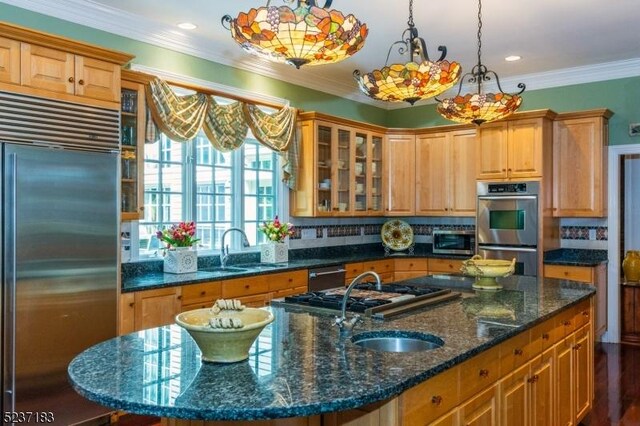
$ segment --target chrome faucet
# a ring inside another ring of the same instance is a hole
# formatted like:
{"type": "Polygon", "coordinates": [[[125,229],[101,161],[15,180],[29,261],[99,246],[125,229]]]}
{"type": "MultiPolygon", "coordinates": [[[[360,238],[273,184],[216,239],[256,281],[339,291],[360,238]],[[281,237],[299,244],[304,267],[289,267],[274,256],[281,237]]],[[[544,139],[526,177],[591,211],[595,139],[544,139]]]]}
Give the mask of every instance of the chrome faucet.
{"type": "Polygon", "coordinates": [[[380,276],[376,273],[372,271],[367,271],[354,278],[347,288],[342,299],[341,310],[341,317],[336,316],[335,321],[335,325],[340,329],[340,335],[345,335],[349,334],[357,323],[361,320],[361,316],[357,314],[353,316],[350,320],[347,320],[346,315],[346,308],[348,299],[354,287],[361,282],[363,278],[369,275],[373,276],[376,280],[376,290],[382,290],[382,285],[380,276]]]}
{"type": "Polygon", "coordinates": [[[221,251],[220,256],[221,268],[224,269],[228,260],[229,256],[229,247],[227,244],[225,247],[225,238],[228,233],[232,231],[239,231],[242,235],[242,244],[245,248],[250,246],[246,233],[242,229],[235,227],[227,229],[222,235],[221,240],[221,251]]]}

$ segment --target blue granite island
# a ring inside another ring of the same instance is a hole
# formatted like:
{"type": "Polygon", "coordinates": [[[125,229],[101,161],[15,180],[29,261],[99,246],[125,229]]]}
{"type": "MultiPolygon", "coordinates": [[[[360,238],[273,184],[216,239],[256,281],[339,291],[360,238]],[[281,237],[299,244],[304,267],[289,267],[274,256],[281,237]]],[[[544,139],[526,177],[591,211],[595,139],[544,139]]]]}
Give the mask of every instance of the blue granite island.
{"type": "MultiPolygon", "coordinates": [[[[70,380],[77,392],[95,402],[133,413],[155,415],[171,419],[223,421],[313,417],[391,401],[394,408],[385,412],[386,424],[425,424],[441,414],[451,416],[451,425],[468,418],[463,404],[477,393],[498,400],[502,398],[503,382],[515,372],[532,363],[549,351],[556,362],[555,374],[562,373],[562,345],[570,345],[570,355],[587,354],[567,365],[574,370],[578,364],[592,372],[591,304],[595,288],[574,282],[515,276],[503,279],[505,290],[489,294],[477,294],[470,289],[471,282],[424,277],[408,280],[409,284],[453,287],[464,295],[459,299],[383,321],[367,319],[356,326],[353,335],[371,331],[405,331],[432,334],[444,340],[444,346],[430,351],[406,353],[379,352],[358,347],[348,338],[339,338],[333,312],[280,305],[269,307],[277,319],[258,337],[248,361],[227,365],[201,363],[199,350],[189,335],[175,325],[141,331],[107,341],[88,349],[71,362],[68,370],[70,380]],[[427,396],[425,410],[421,411],[410,393],[418,388],[422,392],[438,389],[440,376],[447,378],[443,392],[448,394],[443,404],[441,395],[427,396]],[[575,350],[584,333],[589,344],[586,352],[575,350]],[[480,378],[468,374],[478,369],[480,378]]],[[[572,400],[571,406],[563,411],[562,401],[554,402],[551,420],[581,416],[572,400]]],[[[593,380],[571,369],[569,379],[593,380]]],[[[586,386],[588,395],[579,395],[591,404],[593,388],[586,386]]],[[[505,413],[494,410],[491,424],[505,413]]],[[[561,382],[562,376],[553,376],[553,383],[561,382]]],[[[334,414],[334,424],[341,424],[334,414]]],[[[567,382],[566,386],[573,387],[575,382],[567,382]]],[[[362,411],[370,416],[372,409],[362,411]]]]}

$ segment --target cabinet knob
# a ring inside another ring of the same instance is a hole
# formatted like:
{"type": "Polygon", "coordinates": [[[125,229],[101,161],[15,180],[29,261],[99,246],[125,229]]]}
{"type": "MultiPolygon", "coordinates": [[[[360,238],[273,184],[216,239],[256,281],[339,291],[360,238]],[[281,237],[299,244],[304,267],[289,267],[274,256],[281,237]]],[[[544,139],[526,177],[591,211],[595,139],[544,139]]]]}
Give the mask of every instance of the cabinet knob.
{"type": "Polygon", "coordinates": [[[201,291],[200,295],[203,296],[207,295],[206,294],[206,291],[201,291]]]}
{"type": "Polygon", "coordinates": [[[512,169],[510,168],[509,167],[508,172],[512,172],[512,169]]]}
{"type": "Polygon", "coordinates": [[[589,312],[587,311],[583,311],[582,314],[583,316],[588,317],[589,317],[589,312]]]}
{"type": "Polygon", "coordinates": [[[483,378],[487,378],[489,375],[489,371],[486,369],[481,369],[479,372],[479,376],[483,378]]]}
{"type": "Polygon", "coordinates": [[[132,303],[129,303],[129,307],[134,307],[135,303],[134,302],[130,302],[132,303]]]}
{"type": "Polygon", "coordinates": [[[79,85],[84,85],[84,80],[80,79],[78,82],[79,85]]]}
{"type": "Polygon", "coordinates": [[[250,287],[250,286],[248,283],[246,286],[245,284],[245,289],[249,289],[250,287]]]}
{"type": "Polygon", "coordinates": [[[514,355],[518,356],[522,356],[523,354],[523,350],[518,348],[516,348],[516,350],[515,348],[513,352],[514,354],[514,355]]]}
{"type": "Polygon", "coordinates": [[[434,396],[433,396],[431,400],[432,404],[436,405],[440,405],[442,402],[442,397],[438,395],[434,396]]]}
{"type": "Polygon", "coordinates": [[[579,343],[577,344],[572,348],[577,351],[581,349],[582,345],[582,344],[579,343]]]}
{"type": "Polygon", "coordinates": [[[563,323],[564,326],[569,326],[571,325],[571,321],[567,320],[566,319],[563,323]]]}
{"type": "Polygon", "coordinates": [[[74,78],[75,77],[69,77],[68,80],[68,82],[73,83],[75,81],[74,78]]]}
{"type": "Polygon", "coordinates": [[[178,300],[182,300],[182,296],[180,295],[178,295],[177,298],[178,300]]]}
{"type": "Polygon", "coordinates": [[[502,172],[506,172],[506,168],[505,170],[503,167],[502,172]]]}
{"type": "Polygon", "coordinates": [[[549,340],[550,337],[548,333],[543,333],[542,335],[542,339],[545,340],[549,340]]]}
{"type": "Polygon", "coordinates": [[[537,382],[539,380],[539,376],[537,375],[535,375],[533,376],[528,379],[527,380],[528,383],[532,383],[532,384],[537,382]]]}

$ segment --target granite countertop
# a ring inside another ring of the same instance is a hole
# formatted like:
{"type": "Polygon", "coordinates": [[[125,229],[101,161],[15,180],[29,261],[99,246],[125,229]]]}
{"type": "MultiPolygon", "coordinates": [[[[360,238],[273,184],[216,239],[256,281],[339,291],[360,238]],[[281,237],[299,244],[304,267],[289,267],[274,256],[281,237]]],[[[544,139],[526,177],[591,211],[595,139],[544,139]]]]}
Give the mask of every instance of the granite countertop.
{"type": "Polygon", "coordinates": [[[544,253],[544,264],[551,265],[578,266],[592,267],[597,266],[603,263],[608,263],[608,250],[574,249],[564,249],[551,250],[544,253]]]}
{"type": "Polygon", "coordinates": [[[273,306],[269,308],[275,315],[275,321],[264,330],[252,348],[248,361],[228,365],[201,363],[199,350],[188,334],[176,325],[145,330],[109,340],[84,351],[70,363],[68,371],[71,384],[80,394],[100,404],[134,413],[176,418],[212,420],[250,420],[306,416],[354,408],[393,397],[427,379],[531,327],[556,313],[589,297],[596,291],[593,287],[567,281],[518,276],[502,279],[505,289],[501,292],[477,294],[470,289],[471,279],[442,279],[426,276],[405,281],[413,285],[453,286],[463,293],[463,297],[435,307],[427,308],[382,321],[366,319],[354,329],[354,335],[370,331],[405,331],[432,334],[444,340],[444,346],[430,351],[407,353],[378,352],[357,347],[349,338],[339,338],[332,311],[307,309],[291,306],[273,306]],[[512,312],[511,317],[499,319],[479,316],[480,309],[490,303],[512,312]]]}

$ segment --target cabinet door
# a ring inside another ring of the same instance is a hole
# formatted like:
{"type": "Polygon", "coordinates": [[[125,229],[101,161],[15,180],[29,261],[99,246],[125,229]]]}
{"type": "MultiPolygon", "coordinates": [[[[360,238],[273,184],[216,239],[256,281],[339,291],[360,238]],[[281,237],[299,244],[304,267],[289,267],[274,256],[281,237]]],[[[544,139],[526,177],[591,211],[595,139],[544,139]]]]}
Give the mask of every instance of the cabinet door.
{"type": "Polygon", "coordinates": [[[368,160],[371,142],[371,136],[367,132],[355,131],[355,139],[352,150],[353,156],[353,176],[354,176],[352,207],[352,215],[361,216],[367,215],[370,210],[370,199],[369,195],[371,192],[370,186],[372,182],[370,178],[370,169],[368,160]]]}
{"type": "Polygon", "coordinates": [[[512,179],[542,177],[543,171],[543,143],[542,138],[543,132],[541,119],[531,119],[529,120],[515,120],[509,122],[508,131],[508,142],[507,177],[512,179]]]}
{"type": "Polygon", "coordinates": [[[135,295],[136,294],[132,293],[121,294],[120,299],[119,322],[118,331],[119,335],[123,335],[131,333],[135,331],[135,295]]]}
{"type": "Polygon", "coordinates": [[[451,170],[449,166],[449,139],[446,132],[426,135],[417,135],[415,145],[416,172],[415,183],[416,202],[415,211],[416,215],[431,216],[443,216],[448,214],[449,208],[450,178],[451,170]]]}
{"type": "Polygon", "coordinates": [[[518,425],[525,426],[529,425],[529,405],[528,401],[529,397],[529,388],[528,383],[530,366],[527,364],[521,367],[500,381],[500,424],[504,426],[509,426],[518,425]]]}
{"type": "Polygon", "coordinates": [[[74,65],[74,55],[72,54],[49,48],[22,43],[21,48],[21,85],[38,88],[60,93],[74,94],[75,90],[74,65]]]}
{"type": "MultiPolygon", "coordinates": [[[[121,145],[122,149],[121,158],[121,220],[141,220],[144,215],[144,183],[142,177],[142,173],[144,169],[144,145],[145,123],[145,103],[144,88],[142,84],[122,80],[121,102],[121,145]]],[[[149,249],[152,241],[147,240],[147,244],[144,248],[149,249]]]]}
{"type": "Polygon", "coordinates": [[[0,37],[0,82],[16,84],[20,84],[20,42],[2,37],[0,37]]]}
{"type": "Polygon", "coordinates": [[[497,407],[496,386],[494,385],[471,399],[460,408],[460,423],[466,426],[492,426],[497,425],[498,417],[497,407]]]}
{"type": "Polygon", "coordinates": [[[559,217],[606,217],[606,149],[603,134],[604,119],[600,117],[595,118],[577,119],[554,122],[553,163],[554,206],[553,215],[559,217]]]}
{"type": "Polygon", "coordinates": [[[415,211],[415,136],[411,135],[388,135],[385,146],[385,156],[383,160],[385,172],[385,215],[390,216],[400,216],[413,215],[415,211]]]}
{"type": "Polygon", "coordinates": [[[119,102],[120,98],[120,84],[121,68],[117,64],[76,55],[75,58],[75,79],[76,81],[75,94],[80,96],[114,102],[119,102]]]}
{"type": "Polygon", "coordinates": [[[383,148],[384,138],[382,135],[372,134],[370,139],[371,143],[369,147],[368,159],[369,177],[369,184],[368,184],[370,195],[368,203],[369,215],[381,216],[383,211],[383,165],[382,161],[383,157],[383,148]]]}
{"type": "Polygon", "coordinates": [[[477,139],[475,130],[464,130],[450,133],[449,148],[450,152],[449,175],[450,182],[449,189],[449,214],[457,216],[471,216],[475,217],[477,200],[476,195],[476,168],[477,164],[476,155],[476,151],[477,139]]]}
{"type": "Polygon", "coordinates": [[[478,180],[496,179],[503,179],[507,177],[507,153],[508,125],[506,122],[485,124],[479,128],[478,138],[476,150],[477,172],[476,176],[478,180]]]}
{"type": "Polygon", "coordinates": [[[332,186],[333,168],[338,166],[337,162],[333,163],[333,157],[335,149],[333,146],[336,144],[335,137],[335,133],[331,125],[319,122],[315,123],[316,159],[316,179],[313,183],[315,186],[316,216],[327,216],[331,214],[332,202],[332,186]]]}
{"type": "Polygon", "coordinates": [[[573,402],[575,400],[574,377],[573,336],[571,335],[556,346],[556,392],[557,398],[556,417],[558,426],[570,426],[574,425],[573,402]]]}
{"type": "MultiPolygon", "coordinates": [[[[355,146],[354,141],[355,135],[352,129],[344,127],[336,127],[335,137],[337,142],[334,146],[332,161],[332,167],[334,172],[331,181],[333,201],[331,212],[333,216],[347,216],[351,215],[354,207],[352,197],[356,187],[352,171],[355,165],[355,146]]],[[[360,178],[360,184],[363,185],[361,193],[365,195],[364,188],[364,180],[360,178]]],[[[360,197],[362,202],[365,199],[360,197]]]]}
{"type": "Polygon", "coordinates": [[[574,406],[575,418],[575,424],[578,424],[591,409],[591,388],[593,385],[593,379],[591,371],[592,367],[592,356],[591,345],[590,326],[587,325],[577,332],[574,346],[573,347],[574,356],[575,392],[574,406]]]}
{"type": "Polygon", "coordinates": [[[622,325],[621,335],[623,342],[640,343],[640,287],[632,285],[626,285],[622,287],[622,325]]]}
{"type": "Polygon", "coordinates": [[[536,426],[554,426],[554,389],[555,384],[554,377],[554,351],[551,347],[536,361],[532,362],[531,372],[531,376],[528,381],[530,389],[530,403],[531,425],[536,426]]]}
{"type": "Polygon", "coordinates": [[[179,286],[170,288],[135,292],[135,329],[139,330],[172,324],[176,315],[181,312],[181,290],[179,286]]]}

